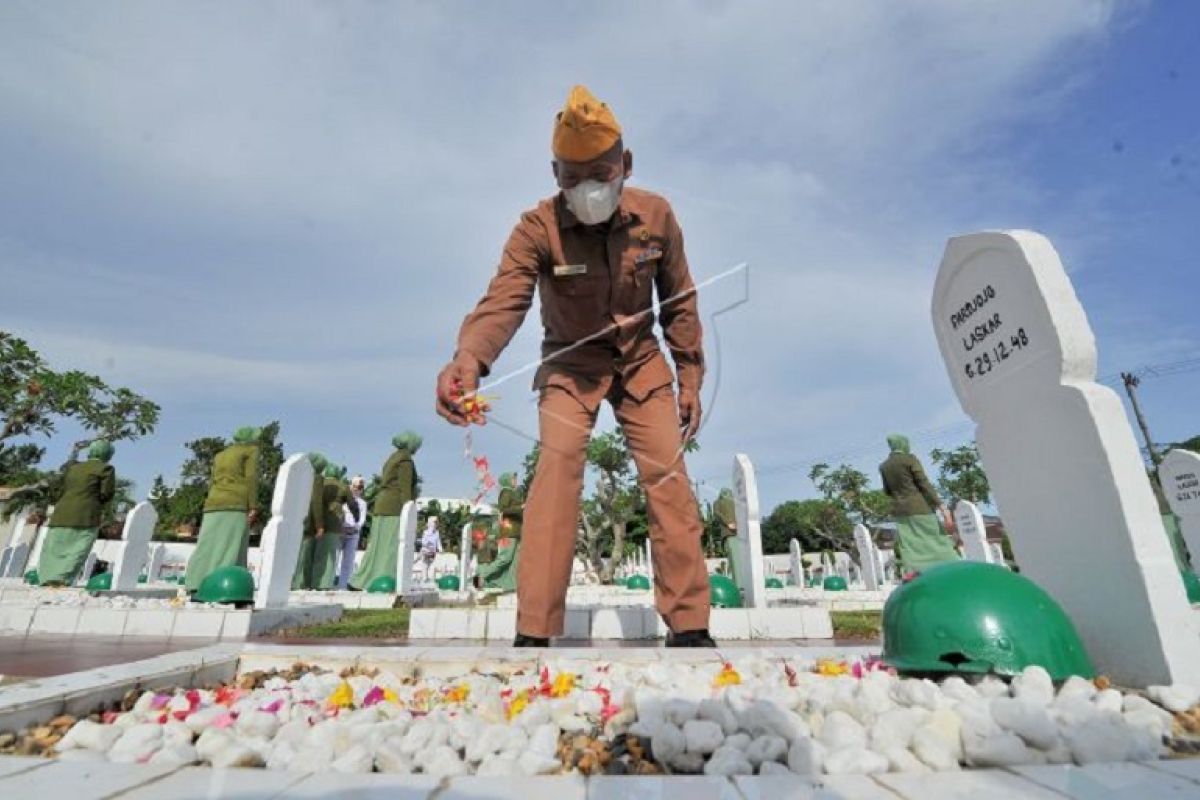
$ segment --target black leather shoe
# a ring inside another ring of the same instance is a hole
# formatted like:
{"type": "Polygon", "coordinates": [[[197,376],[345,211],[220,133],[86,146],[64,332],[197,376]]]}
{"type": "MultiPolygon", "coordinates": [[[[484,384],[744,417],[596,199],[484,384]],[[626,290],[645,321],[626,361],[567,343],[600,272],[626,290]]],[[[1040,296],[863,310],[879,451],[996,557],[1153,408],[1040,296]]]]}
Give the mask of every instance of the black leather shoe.
{"type": "Polygon", "coordinates": [[[513,643],[513,647],[526,647],[547,648],[551,645],[549,638],[533,637],[518,633],[515,638],[513,643]]]}
{"type": "Polygon", "coordinates": [[[706,629],[668,633],[666,647],[695,647],[714,648],[718,646],[706,629]]]}

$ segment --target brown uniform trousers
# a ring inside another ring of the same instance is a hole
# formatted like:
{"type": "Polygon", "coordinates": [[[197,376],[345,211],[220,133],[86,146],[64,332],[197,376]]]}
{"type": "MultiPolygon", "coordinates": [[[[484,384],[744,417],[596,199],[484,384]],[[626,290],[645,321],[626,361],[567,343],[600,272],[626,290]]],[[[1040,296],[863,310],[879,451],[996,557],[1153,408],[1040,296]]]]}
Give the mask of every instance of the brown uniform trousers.
{"type": "Polygon", "coordinates": [[[583,226],[556,195],[523,215],[506,245],[500,266],[484,297],[461,326],[456,357],[475,359],[483,376],[518,329],[538,290],[544,331],[543,360],[533,382],[541,394],[539,413],[541,454],[526,506],[518,581],[518,632],[533,637],[561,636],[578,521],[587,445],[602,400],[607,398],[625,432],[647,499],[658,611],[673,631],[708,628],[709,589],[701,545],[702,525],[683,461],[681,431],[671,374],[654,333],[653,291],[657,290],[660,307],[658,315],[674,362],[681,391],[699,391],[703,373],[702,336],[693,284],[684,254],[682,234],[667,201],[648,192],[626,187],[617,213],[605,226],[583,226]]]}

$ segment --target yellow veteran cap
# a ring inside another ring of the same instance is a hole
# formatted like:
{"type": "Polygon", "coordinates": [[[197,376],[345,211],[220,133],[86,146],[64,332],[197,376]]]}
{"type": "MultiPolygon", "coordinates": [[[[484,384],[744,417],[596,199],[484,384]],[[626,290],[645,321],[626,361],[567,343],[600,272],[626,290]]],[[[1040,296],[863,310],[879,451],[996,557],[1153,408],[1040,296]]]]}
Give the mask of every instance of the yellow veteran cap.
{"type": "Polygon", "coordinates": [[[600,101],[584,86],[576,85],[572,89],[562,110],[557,114],[552,139],[552,149],[554,156],[564,161],[583,162],[593,160],[611,149],[621,136],[621,128],[608,105],[600,101]]]}

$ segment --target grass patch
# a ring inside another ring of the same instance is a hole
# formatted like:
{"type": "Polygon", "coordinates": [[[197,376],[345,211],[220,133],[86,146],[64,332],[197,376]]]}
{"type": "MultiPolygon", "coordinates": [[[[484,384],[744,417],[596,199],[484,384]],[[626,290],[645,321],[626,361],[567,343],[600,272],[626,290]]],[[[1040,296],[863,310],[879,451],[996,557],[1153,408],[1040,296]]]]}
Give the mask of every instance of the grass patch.
{"type": "Polygon", "coordinates": [[[830,611],[834,637],[840,639],[878,639],[881,635],[881,627],[882,613],[878,611],[830,611]]]}
{"type": "Polygon", "coordinates": [[[347,609],[340,620],[287,630],[283,635],[298,638],[326,638],[330,639],[373,638],[407,638],[411,609],[404,607],[392,609],[347,609]]]}

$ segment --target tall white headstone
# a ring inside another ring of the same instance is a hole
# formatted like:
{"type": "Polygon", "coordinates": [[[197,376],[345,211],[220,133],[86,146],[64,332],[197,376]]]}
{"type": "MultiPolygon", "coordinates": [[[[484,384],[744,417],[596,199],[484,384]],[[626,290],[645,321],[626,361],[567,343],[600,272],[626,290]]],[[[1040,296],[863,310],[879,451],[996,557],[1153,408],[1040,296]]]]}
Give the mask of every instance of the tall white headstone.
{"type": "MultiPolygon", "coordinates": [[[[302,544],[304,518],[308,512],[314,474],[312,464],[305,453],[291,455],[280,468],[273,491],[271,507],[271,517],[262,533],[260,549],[260,565],[255,596],[255,608],[286,607],[302,544]]],[[[334,531],[323,535],[337,535],[334,531]]]]}
{"type": "Polygon", "coordinates": [[[854,527],[854,537],[858,552],[863,582],[868,591],[878,591],[882,582],[878,557],[874,543],[867,527],[857,523],[854,527]]]}
{"type": "Polygon", "coordinates": [[[803,556],[800,543],[797,538],[792,538],[789,543],[789,569],[791,581],[794,586],[801,588],[805,587],[805,577],[803,565],[803,556]]]}
{"type": "Polygon", "coordinates": [[[137,504],[127,515],[125,520],[121,547],[112,567],[113,581],[112,590],[126,591],[136,588],[138,576],[148,561],[149,545],[157,520],[157,513],[151,503],[144,501],[137,504]]]}
{"type": "Polygon", "coordinates": [[[994,558],[991,550],[988,546],[984,521],[982,515],[974,504],[965,500],[959,500],[954,509],[954,518],[960,540],[962,541],[964,556],[967,560],[989,563],[993,563],[994,558]]]}
{"type": "Polygon", "coordinates": [[[1119,398],[1111,389],[1096,383],[1096,346],[1087,318],[1053,246],[1041,235],[1027,231],[980,233],[951,239],[939,269],[932,302],[933,325],[949,375],[963,409],[976,421],[979,450],[1021,570],[1059,601],[1076,625],[1098,670],[1125,686],[1200,682],[1200,636],[1182,587],[1134,436],[1119,398]]]}
{"type": "Polygon", "coordinates": [[[88,554],[76,579],[75,586],[85,586],[92,575],[97,561],[97,556],[94,548],[88,554]]]}
{"type": "Polygon", "coordinates": [[[1005,558],[1002,545],[999,543],[989,543],[989,549],[993,557],[993,563],[1009,568],[1005,558]]]}
{"type": "Polygon", "coordinates": [[[467,522],[461,530],[459,571],[460,589],[464,590],[468,588],[471,575],[471,563],[473,555],[473,533],[474,527],[473,523],[467,522]]]}
{"type": "Polygon", "coordinates": [[[654,565],[651,541],[648,536],[643,547],[646,567],[646,573],[653,586],[654,581],[654,565]]]}
{"type": "Polygon", "coordinates": [[[413,570],[414,554],[417,540],[418,510],[415,501],[409,501],[402,507],[399,531],[399,539],[397,561],[397,592],[402,595],[411,592],[414,582],[413,570]]]}
{"type": "Polygon", "coordinates": [[[14,547],[10,546],[6,546],[0,554],[0,577],[7,577],[8,573],[8,566],[12,559],[14,547]]]}
{"type": "Polygon", "coordinates": [[[1193,568],[1200,568],[1200,455],[1184,449],[1172,449],[1167,453],[1159,467],[1159,477],[1170,508],[1179,520],[1181,533],[1192,560],[1193,568]]]}
{"type": "Polygon", "coordinates": [[[834,570],[836,574],[844,579],[849,584],[852,578],[851,571],[852,560],[848,553],[841,551],[834,552],[834,570]]]}
{"type": "Polygon", "coordinates": [[[147,582],[152,583],[160,577],[167,549],[164,544],[151,546],[149,563],[147,569],[147,582]]]}
{"type": "Polygon", "coordinates": [[[12,549],[12,554],[7,565],[7,570],[3,577],[22,577],[26,571],[26,564],[28,560],[29,545],[26,541],[22,541],[15,544],[12,549]]]}
{"type": "Polygon", "coordinates": [[[890,549],[878,548],[877,550],[879,558],[881,579],[885,584],[897,581],[894,551],[890,549]]]}
{"type": "Polygon", "coordinates": [[[735,549],[734,579],[743,593],[744,605],[748,608],[766,608],[767,604],[760,523],[760,512],[757,485],[753,467],[749,457],[743,454],[736,454],[734,464],[733,477],[737,536],[730,541],[735,549]]]}

